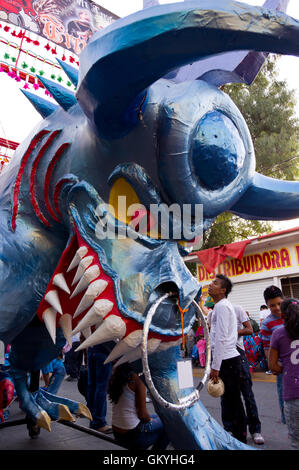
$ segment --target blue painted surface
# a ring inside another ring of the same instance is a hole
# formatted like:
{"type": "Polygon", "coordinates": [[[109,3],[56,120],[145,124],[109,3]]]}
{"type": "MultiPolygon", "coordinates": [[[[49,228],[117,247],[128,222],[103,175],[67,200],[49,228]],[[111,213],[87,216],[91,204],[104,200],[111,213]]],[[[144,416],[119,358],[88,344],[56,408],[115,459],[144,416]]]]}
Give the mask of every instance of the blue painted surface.
{"type": "Polygon", "coordinates": [[[68,111],[73,105],[77,104],[76,97],[75,99],[74,93],[71,92],[67,90],[61,85],[51,80],[49,80],[42,76],[38,76],[38,79],[42,82],[45,87],[50,93],[58,104],[66,111],[68,111]]]}
{"type": "Polygon", "coordinates": [[[254,177],[253,184],[249,187],[247,191],[230,210],[235,213],[246,219],[279,220],[284,220],[298,217],[299,198],[298,189],[298,182],[294,181],[279,181],[275,179],[261,175],[256,173],[254,177]]]}
{"type": "Polygon", "coordinates": [[[80,70],[77,97],[94,129],[101,137],[116,138],[125,134],[132,128],[132,122],[126,120],[125,111],[139,94],[155,81],[180,66],[217,53],[234,50],[246,50],[267,51],[298,55],[298,44],[295,33],[298,22],[281,13],[273,12],[227,0],[202,0],[162,5],[141,11],[119,20],[93,36],[88,46],[80,55],[80,70]]]}
{"type": "Polygon", "coordinates": [[[73,84],[73,85],[77,86],[78,82],[78,70],[67,63],[59,59],[57,59],[57,61],[60,65],[73,84]]]}
{"type": "Polygon", "coordinates": [[[57,109],[58,109],[58,106],[49,101],[42,98],[35,94],[34,94],[22,89],[22,92],[33,105],[39,114],[44,118],[48,117],[51,114],[57,109]]]}
{"type": "Polygon", "coordinates": [[[236,127],[233,125],[232,121],[223,114],[217,111],[214,111],[205,115],[199,122],[194,134],[191,151],[192,157],[192,162],[196,173],[200,181],[207,188],[211,190],[221,189],[229,184],[236,179],[242,166],[244,165],[245,155],[245,149],[236,127]]]}

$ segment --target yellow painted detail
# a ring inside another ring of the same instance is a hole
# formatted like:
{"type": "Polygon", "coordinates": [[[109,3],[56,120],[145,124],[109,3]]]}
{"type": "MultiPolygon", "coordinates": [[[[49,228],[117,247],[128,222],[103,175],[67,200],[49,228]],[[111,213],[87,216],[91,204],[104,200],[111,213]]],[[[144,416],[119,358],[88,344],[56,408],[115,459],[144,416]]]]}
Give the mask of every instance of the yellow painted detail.
{"type": "MultiPolygon", "coordinates": [[[[131,185],[123,178],[118,178],[115,182],[111,188],[109,198],[109,205],[114,208],[114,215],[116,219],[124,223],[129,224],[131,223],[131,218],[134,212],[138,210],[138,205],[141,209],[144,207],[141,202],[137,194],[131,185]],[[129,207],[131,209],[128,216],[128,211],[129,207]],[[136,207],[131,207],[136,204],[136,207]]],[[[151,233],[147,233],[147,235],[157,239],[161,237],[160,233],[153,226],[151,233]]],[[[184,241],[178,241],[182,246],[187,246],[191,244],[184,241]]]]}
{"type": "Polygon", "coordinates": [[[128,216],[127,213],[128,208],[134,204],[141,204],[141,203],[135,191],[129,183],[123,178],[119,178],[113,185],[110,191],[109,200],[109,204],[114,208],[115,214],[115,218],[125,223],[129,224],[132,218],[128,216]]]}

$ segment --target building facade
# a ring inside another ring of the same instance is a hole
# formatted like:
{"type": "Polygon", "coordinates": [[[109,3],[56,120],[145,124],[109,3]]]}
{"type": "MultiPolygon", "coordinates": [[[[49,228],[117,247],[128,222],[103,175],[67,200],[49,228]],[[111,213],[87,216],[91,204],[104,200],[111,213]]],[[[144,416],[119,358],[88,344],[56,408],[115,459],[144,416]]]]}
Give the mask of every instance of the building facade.
{"type": "Polygon", "coordinates": [[[185,260],[197,263],[197,276],[198,280],[202,286],[204,296],[207,292],[207,286],[215,277],[217,273],[225,274],[233,281],[233,289],[228,299],[233,303],[242,306],[255,320],[259,320],[260,316],[260,306],[265,303],[263,295],[263,291],[269,286],[273,284],[280,287],[285,297],[294,297],[299,298],[299,228],[292,229],[283,231],[256,238],[247,244],[241,259],[234,258],[230,256],[226,257],[212,272],[205,267],[193,253],[185,260]]]}

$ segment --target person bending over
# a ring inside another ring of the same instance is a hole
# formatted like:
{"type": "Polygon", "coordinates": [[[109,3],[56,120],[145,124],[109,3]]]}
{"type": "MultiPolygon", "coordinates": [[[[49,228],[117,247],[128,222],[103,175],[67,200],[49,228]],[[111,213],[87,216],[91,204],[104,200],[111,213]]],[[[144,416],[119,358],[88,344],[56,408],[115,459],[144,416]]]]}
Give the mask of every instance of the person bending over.
{"type": "Polygon", "coordinates": [[[152,445],[152,450],[163,450],[167,447],[169,440],[164,430],[163,425],[160,419],[157,415],[149,415],[146,406],[146,386],[127,362],[118,366],[114,371],[110,379],[108,389],[108,396],[112,403],[112,427],[115,438],[120,445],[129,449],[140,449],[144,450],[148,448],[152,445]]]}

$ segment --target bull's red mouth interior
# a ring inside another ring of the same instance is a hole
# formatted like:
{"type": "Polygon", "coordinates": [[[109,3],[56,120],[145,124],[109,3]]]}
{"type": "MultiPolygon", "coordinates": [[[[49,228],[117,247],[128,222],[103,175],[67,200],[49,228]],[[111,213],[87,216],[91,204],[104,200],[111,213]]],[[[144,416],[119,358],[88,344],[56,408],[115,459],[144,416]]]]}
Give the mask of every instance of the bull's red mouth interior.
{"type": "MultiPolygon", "coordinates": [[[[143,325],[135,320],[123,315],[118,307],[115,295],[113,280],[104,272],[97,254],[82,238],[76,229],[76,233],[64,251],[48,285],[44,296],[39,305],[37,313],[40,320],[44,322],[53,341],[56,342],[56,327],[61,327],[67,341],[71,344],[71,335],[80,331],[86,339],[80,346],[80,349],[113,340],[121,340],[112,356],[129,352],[133,353],[141,342],[143,325]]],[[[178,343],[181,338],[149,332],[148,339],[148,351],[161,350],[178,343]]]]}

